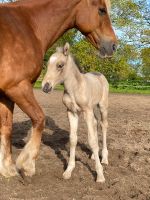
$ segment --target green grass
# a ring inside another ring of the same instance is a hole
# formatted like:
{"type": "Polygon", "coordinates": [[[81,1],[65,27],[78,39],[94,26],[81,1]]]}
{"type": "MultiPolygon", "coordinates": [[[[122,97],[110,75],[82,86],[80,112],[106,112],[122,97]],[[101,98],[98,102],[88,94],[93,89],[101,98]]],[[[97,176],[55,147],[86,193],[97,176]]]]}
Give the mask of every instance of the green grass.
{"type": "Polygon", "coordinates": [[[110,92],[112,93],[116,93],[131,94],[150,94],[150,90],[145,90],[132,88],[128,89],[130,88],[123,88],[125,89],[119,88],[117,88],[110,86],[110,92]]]}
{"type": "Polygon", "coordinates": [[[39,89],[41,88],[41,83],[43,82],[39,81],[36,81],[34,85],[34,88],[39,89]]]}
{"type": "MultiPolygon", "coordinates": [[[[116,88],[111,85],[110,86],[110,92],[112,93],[116,93],[131,94],[146,94],[150,95],[150,90],[146,90],[131,88],[116,88]]],[[[41,81],[37,81],[34,86],[34,88],[39,89],[41,89],[41,81]]],[[[57,90],[63,90],[63,86],[61,85],[59,85],[54,88],[57,90]]]]}
{"type": "MultiPolygon", "coordinates": [[[[41,89],[41,81],[36,81],[35,85],[34,83],[34,88],[39,89],[41,89]]],[[[54,88],[57,90],[63,90],[65,88],[61,85],[58,85],[54,88]]]]}

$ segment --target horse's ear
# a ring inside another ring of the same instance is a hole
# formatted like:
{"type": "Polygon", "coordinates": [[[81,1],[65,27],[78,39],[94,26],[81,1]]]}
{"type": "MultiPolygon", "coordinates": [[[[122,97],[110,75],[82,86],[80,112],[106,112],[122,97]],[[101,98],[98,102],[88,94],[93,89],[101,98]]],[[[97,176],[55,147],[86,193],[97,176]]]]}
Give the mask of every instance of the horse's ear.
{"type": "Polygon", "coordinates": [[[69,43],[67,43],[64,45],[63,52],[65,56],[68,56],[70,51],[70,47],[69,43]]]}

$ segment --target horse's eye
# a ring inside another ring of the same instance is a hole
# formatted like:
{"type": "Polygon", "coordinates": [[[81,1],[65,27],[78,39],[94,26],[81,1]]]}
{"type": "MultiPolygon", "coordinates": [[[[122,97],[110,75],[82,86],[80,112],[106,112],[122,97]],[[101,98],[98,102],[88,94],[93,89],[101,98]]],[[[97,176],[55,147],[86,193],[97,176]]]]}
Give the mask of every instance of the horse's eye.
{"type": "Polygon", "coordinates": [[[64,63],[58,63],[57,66],[58,69],[62,69],[64,65],[64,63]]]}
{"type": "Polygon", "coordinates": [[[102,16],[106,14],[107,12],[105,8],[99,8],[99,12],[98,10],[100,16],[102,16]]]}

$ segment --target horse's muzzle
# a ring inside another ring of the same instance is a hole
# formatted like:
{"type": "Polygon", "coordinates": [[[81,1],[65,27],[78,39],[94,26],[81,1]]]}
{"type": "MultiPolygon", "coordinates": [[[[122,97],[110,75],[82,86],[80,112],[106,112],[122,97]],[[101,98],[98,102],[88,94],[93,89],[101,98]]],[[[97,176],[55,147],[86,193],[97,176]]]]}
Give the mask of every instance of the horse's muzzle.
{"type": "Polygon", "coordinates": [[[52,89],[52,87],[48,82],[44,84],[46,85],[43,86],[43,91],[46,93],[50,92],[52,89]]]}
{"type": "Polygon", "coordinates": [[[117,44],[112,42],[105,42],[107,41],[103,42],[100,48],[100,57],[104,58],[105,57],[111,57],[113,54],[117,49],[117,44]]]}

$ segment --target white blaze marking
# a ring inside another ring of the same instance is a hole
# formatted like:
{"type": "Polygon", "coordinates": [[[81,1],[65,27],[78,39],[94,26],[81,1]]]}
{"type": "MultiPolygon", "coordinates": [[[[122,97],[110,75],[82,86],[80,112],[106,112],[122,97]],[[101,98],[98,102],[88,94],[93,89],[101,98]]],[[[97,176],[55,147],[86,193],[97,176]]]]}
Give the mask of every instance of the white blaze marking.
{"type": "Polygon", "coordinates": [[[54,63],[57,59],[57,56],[56,55],[52,55],[50,58],[50,63],[54,63]]]}

